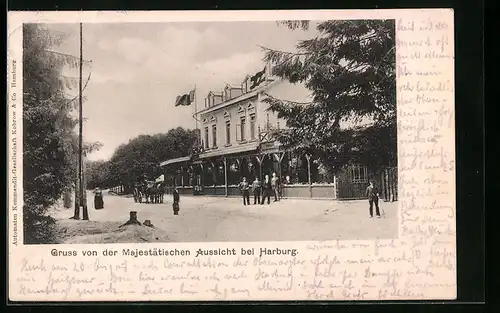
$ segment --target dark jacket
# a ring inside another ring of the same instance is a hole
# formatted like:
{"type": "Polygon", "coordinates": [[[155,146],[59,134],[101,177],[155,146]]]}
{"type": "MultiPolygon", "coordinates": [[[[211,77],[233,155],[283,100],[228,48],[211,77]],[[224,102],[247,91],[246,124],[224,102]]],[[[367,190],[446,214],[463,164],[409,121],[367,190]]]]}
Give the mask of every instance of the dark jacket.
{"type": "Polygon", "coordinates": [[[248,191],[250,187],[248,182],[244,181],[246,182],[241,182],[239,188],[240,186],[240,190],[243,191],[248,191]]]}
{"type": "Polygon", "coordinates": [[[180,196],[178,191],[176,190],[174,190],[173,193],[173,201],[175,202],[179,202],[180,200],[180,196]]]}
{"type": "Polygon", "coordinates": [[[264,181],[263,180],[263,185],[262,183],[263,190],[268,191],[272,191],[273,189],[272,184],[270,178],[268,182],[264,181]]]}

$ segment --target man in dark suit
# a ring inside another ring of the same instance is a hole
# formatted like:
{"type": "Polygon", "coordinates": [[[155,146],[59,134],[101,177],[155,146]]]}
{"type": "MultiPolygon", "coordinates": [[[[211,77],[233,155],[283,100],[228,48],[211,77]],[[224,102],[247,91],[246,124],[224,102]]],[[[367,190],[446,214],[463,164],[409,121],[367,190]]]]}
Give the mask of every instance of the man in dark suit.
{"type": "Polygon", "coordinates": [[[369,208],[370,218],[373,218],[373,204],[375,204],[377,217],[379,218],[381,217],[379,209],[378,200],[379,202],[379,193],[378,189],[374,185],[372,181],[370,181],[370,183],[366,190],[366,196],[368,197],[369,203],[369,208]]]}
{"type": "Polygon", "coordinates": [[[266,174],[265,179],[262,185],[263,196],[261,204],[263,205],[265,201],[265,200],[267,196],[267,204],[270,204],[270,195],[272,194],[273,190],[271,180],[269,179],[269,175],[267,175],[266,174]]]}
{"type": "Polygon", "coordinates": [[[247,181],[245,176],[244,178],[243,176],[242,181],[239,186],[243,196],[243,204],[246,205],[250,205],[249,190],[250,187],[248,182],[247,181]]]}
{"type": "Polygon", "coordinates": [[[178,215],[178,213],[180,209],[179,203],[180,201],[180,196],[177,187],[174,187],[173,194],[173,209],[174,215],[178,215]]]}

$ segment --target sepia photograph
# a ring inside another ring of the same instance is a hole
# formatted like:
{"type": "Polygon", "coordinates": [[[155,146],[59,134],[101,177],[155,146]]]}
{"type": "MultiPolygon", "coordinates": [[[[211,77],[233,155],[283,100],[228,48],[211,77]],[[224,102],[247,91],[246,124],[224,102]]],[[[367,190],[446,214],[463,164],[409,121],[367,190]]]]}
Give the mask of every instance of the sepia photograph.
{"type": "Polygon", "coordinates": [[[396,95],[396,21],[392,19],[353,19],[347,20],[287,20],[267,21],[112,23],[26,23],[22,25],[23,137],[23,244],[74,244],[199,242],[308,241],[398,239],[398,153],[396,95]]]}

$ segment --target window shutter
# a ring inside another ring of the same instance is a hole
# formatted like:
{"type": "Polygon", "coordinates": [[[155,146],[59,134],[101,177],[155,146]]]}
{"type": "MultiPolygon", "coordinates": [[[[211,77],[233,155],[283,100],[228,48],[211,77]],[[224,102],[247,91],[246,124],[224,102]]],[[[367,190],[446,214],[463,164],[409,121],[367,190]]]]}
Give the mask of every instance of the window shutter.
{"type": "Polygon", "coordinates": [[[236,126],[236,139],[237,141],[241,141],[241,126],[242,125],[238,124],[236,126]]]}

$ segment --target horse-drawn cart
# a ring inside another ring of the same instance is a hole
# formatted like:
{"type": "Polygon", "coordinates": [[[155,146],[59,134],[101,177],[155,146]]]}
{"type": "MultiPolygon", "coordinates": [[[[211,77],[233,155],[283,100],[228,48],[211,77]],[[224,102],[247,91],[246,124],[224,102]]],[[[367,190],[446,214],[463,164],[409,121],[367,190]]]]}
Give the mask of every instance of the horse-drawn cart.
{"type": "Polygon", "coordinates": [[[142,183],[136,183],[134,187],[133,196],[135,203],[163,203],[164,199],[165,189],[165,185],[163,181],[146,181],[142,183]]]}

